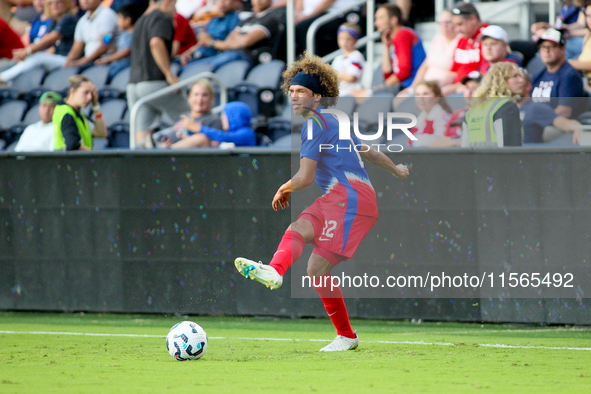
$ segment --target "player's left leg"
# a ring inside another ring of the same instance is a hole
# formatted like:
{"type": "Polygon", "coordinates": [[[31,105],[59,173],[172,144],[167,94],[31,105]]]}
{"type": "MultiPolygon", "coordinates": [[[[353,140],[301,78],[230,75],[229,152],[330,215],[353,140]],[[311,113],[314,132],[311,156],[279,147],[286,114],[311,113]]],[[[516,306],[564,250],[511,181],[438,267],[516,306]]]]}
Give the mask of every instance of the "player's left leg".
{"type": "Polygon", "coordinates": [[[337,331],[337,336],[333,342],[319,351],[339,351],[352,350],[358,347],[359,340],[356,334],[352,329],[349,319],[343,296],[339,286],[334,286],[330,272],[333,267],[347,258],[316,247],[308,262],[307,273],[312,278],[312,282],[321,299],[330,318],[337,331]]]}

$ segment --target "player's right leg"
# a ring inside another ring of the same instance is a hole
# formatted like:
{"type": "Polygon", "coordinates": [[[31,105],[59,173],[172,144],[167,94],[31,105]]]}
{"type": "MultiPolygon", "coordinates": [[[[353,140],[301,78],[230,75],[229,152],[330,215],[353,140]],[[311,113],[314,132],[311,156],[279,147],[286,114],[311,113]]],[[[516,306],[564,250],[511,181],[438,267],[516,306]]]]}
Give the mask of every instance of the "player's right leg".
{"type": "Polygon", "coordinates": [[[235,265],[240,274],[246,277],[261,283],[272,290],[277,289],[283,284],[283,275],[296,260],[301,256],[306,242],[312,240],[314,236],[314,228],[308,220],[302,219],[298,219],[296,222],[292,223],[284,235],[270,264],[267,265],[244,258],[240,257],[235,260],[235,265]]]}

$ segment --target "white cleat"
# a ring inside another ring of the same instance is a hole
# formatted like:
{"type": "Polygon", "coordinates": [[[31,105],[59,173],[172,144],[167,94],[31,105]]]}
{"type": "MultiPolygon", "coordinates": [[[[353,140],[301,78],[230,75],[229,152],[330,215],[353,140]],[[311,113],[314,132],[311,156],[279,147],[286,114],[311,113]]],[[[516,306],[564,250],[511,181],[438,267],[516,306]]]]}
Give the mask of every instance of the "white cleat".
{"type": "Polygon", "coordinates": [[[319,351],[323,352],[342,351],[353,350],[357,348],[359,343],[358,337],[354,338],[350,338],[338,335],[332,343],[321,349],[319,351]]]}
{"type": "Polygon", "coordinates": [[[254,280],[264,285],[271,290],[279,289],[282,285],[283,279],[273,267],[247,259],[238,257],[235,261],[235,265],[240,274],[247,278],[254,280]]]}

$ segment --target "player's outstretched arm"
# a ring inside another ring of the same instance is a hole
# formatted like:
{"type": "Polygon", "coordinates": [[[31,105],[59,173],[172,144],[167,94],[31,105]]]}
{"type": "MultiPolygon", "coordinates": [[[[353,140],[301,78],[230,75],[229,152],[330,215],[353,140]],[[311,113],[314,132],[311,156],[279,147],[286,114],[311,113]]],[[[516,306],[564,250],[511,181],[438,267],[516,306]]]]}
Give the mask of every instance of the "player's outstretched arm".
{"type": "Polygon", "coordinates": [[[273,208],[276,212],[280,207],[284,209],[289,206],[288,200],[289,200],[291,192],[302,190],[308,187],[314,182],[316,175],[317,161],[305,157],[300,160],[300,167],[298,171],[291,180],[281,186],[276,193],[271,204],[273,208]]]}
{"type": "Polygon", "coordinates": [[[398,178],[404,179],[409,176],[409,172],[408,167],[402,164],[395,165],[390,158],[383,153],[367,145],[363,144],[363,145],[359,152],[362,158],[372,164],[390,173],[398,178]]]}

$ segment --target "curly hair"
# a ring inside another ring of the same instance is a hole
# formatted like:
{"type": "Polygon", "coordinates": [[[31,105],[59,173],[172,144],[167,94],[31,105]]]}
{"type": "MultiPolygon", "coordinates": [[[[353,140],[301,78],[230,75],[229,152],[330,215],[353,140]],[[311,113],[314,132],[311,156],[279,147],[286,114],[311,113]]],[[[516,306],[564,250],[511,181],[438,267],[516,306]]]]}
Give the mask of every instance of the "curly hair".
{"type": "Polygon", "coordinates": [[[475,92],[473,96],[477,100],[473,100],[473,104],[476,105],[486,100],[486,98],[493,97],[520,97],[519,94],[511,92],[507,83],[507,81],[511,76],[512,72],[519,67],[514,63],[506,62],[504,63],[496,63],[490,67],[485,76],[480,87],[475,92]]]}
{"type": "Polygon", "coordinates": [[[320,94],[323,99],[321,104],[327,108],[337,104],[339,93],[339,78],[337,73],[329,64],[323,63],[321,58],[316,56],[310,56],[306,51],[297,61],[289,65],[282,75],[283,83],[281,87],[284,92],[289,96],[289,90],[291,79],[297,74],[302,71],[308,74],[318,75],[320,82],[320,94]]]}

